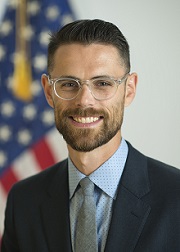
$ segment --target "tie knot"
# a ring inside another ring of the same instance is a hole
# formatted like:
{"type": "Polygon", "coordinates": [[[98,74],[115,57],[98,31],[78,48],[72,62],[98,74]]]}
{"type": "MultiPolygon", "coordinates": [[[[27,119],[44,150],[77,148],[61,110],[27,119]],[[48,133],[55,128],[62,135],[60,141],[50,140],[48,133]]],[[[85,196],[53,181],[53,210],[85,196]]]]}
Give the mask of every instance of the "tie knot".
{"type": "Polygon", "coordinates": [[[93,196],[94,194],[94,183],[87,177],[86,177],[80,181],[80,184],[84,195],[87,196],[93,196]]]}

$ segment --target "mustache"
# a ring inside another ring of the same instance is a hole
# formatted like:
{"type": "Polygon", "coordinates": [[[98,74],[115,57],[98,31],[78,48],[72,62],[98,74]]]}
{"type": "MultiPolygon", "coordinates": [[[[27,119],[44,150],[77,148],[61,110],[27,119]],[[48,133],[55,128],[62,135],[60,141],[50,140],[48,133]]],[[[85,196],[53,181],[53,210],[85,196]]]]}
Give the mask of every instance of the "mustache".
{"type": "Polygon", "coordinates": [[[89,108],[83,108],[85,109],[79,108],[75,108],[77,109],[68,109],[62,112],[62,116],[68,117],[73,116],[80,116],[84,117],[93,116],[101,116],[106,117],[107,115],[107,113],[103,110],[101,109],[97,110],[99,109],[89,108]]]}

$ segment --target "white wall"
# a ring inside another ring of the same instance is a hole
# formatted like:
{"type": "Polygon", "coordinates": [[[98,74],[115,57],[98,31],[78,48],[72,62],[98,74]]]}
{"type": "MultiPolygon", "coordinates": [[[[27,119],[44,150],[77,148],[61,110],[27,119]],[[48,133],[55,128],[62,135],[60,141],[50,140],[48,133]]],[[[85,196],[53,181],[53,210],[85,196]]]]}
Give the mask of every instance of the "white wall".
{"type": "MultiPolygon", "coordinates": [[[[131,52],[132,71],[136,71],[139,76],[139,81],[136,99],[130,107],[126,109],[123,130],[124,137],[143,153],[180,168],[180,81],[178,75],[180,71],[180,0],[136,0],[138,1],[128,0],[124,1],[120,0],[93,0],[89,1],[85,0],[70,0],[71,4],[76,14],[76,18],[100,18],[115,23],[122,31],[130,44],[131,52]]],[[[5,0],[0,0],[0,19],[5,0]]]]}

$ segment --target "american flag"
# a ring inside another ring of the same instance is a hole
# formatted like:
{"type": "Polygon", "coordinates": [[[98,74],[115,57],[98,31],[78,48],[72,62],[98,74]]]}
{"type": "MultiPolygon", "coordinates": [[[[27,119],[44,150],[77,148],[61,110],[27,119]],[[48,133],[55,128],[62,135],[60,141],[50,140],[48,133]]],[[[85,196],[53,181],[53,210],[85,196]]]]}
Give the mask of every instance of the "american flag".
{"type": "Polygon", "coordinates": [[[29,176],[37,173],[56,162],[61,160],[68,156],[66,146],[62,138],[57,132],[54,126],[54,115],[52,110],[46,102],[40,81],[42,73],[46,73],[47,61],[47,48],[49,32],[56,31],[62,26],[75,19],[67,0],[9,0],[7,6],[3,21],[0,25],[0,237],[2,236],[4,225],[4,213],[6,202],[8,192],[14,183],[29,176]],[[19,63],[17,55],[22,56],[19,63]],[[25,58],[26,54],[28,52],[28,58],[25,58]],[[29,81],[30,87],[27,86],[29,81]]]}

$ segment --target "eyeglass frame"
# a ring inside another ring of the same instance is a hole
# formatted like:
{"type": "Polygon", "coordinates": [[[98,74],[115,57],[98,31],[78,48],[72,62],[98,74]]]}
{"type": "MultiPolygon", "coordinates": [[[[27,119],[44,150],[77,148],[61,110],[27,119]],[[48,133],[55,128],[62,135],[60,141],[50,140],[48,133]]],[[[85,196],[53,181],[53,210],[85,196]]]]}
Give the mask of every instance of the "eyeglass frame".
{"type": "MultiPolygon", "coordinates": [[[[59,77],[52,79],[51,80],[50,75],[47,75],[45,74],[48,80],[49,85],[54,85],[53,88],[55,95],[59,98],[63,100],[72,100],[76,98],[79,94],[79,91],[82,90],[83,85],[87,85],[92,95],[95,99],[100,101],[105,100],[111,99],[116,93],[119,86],[121,84],[125,81],[127,80],[129,73],[128,71],[121,79],[116,79],[112,77],[108,76],[105,78],[112,80],[117,84],[116,87],[117,87],[116,90],[112,96],[107,98],[99,99],[94,95],[91,89],[91,83],[92,79],[88,80],[82,80],[70,77],[59,77]],[[79,86],[79,88],[77,94],[72,98],[64,98],[58,95],[56,90],[55,85],[59,80],[66,80],[66,79],[75,81],[79,86]],[[90,86],[88,83],[86,82],[90,82],[90,86]],[[86,84],[81,84],[84,83],[86,84]]],[[[100,78],[102,77],[98,77],[96,78],[100,78]]]]}

